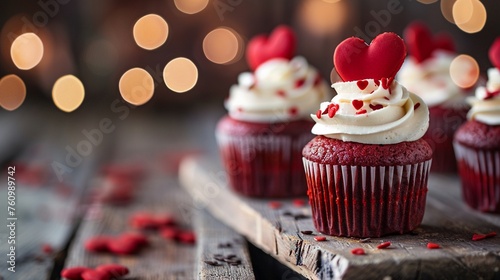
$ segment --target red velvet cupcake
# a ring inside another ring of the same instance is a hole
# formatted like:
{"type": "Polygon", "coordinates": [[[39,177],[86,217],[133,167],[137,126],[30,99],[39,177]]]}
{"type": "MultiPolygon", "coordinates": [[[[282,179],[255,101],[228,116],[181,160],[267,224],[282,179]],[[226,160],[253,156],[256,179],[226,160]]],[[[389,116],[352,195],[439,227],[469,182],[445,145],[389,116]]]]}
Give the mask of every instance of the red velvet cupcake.
{"type": "Polygon", "coordinates": [[[409,92],[393,79],[403,62],[406,52],[403,40],[394,33],[383,33],[375,38],[369,46],[360,39],[352,37],[338,45],[334,54],[334,64],[343,82],[334,83],[332,87],[337,91],[337,95],[329,102],[322,103],[316,115],[311,115],[316,123],[312,130],[317,136],[307,144],[303,150],[303,157],[314,224],[317,230],[328,235],[362,237],[376,237],[394,233],[403,234],[416,228],[422,221],[425,208],[428,174],[431,165],[432,149],[422,138],[428,127],[429,113],[427,106],[417,95],[409,92]]]}
{"type": "Polygon", "coordinates": [[[292,58],[295,47],[295,36],[288,27],[280,26],[274,30],[270,37],[257,36],[248,44],[247,59],[254,72],[240,74],[237,86],[233,85],[225,105],[229,112],[219,123],[216,130],[216,135],[223,164],[228,176],[230,186],[238,193],[254,197],[287,197],[305,195],[307,188],[303,170],[301,152],[306,143],[314,137],[309,133],[314,124],[308,116],[314,112],[320,102],[330,97],[328,86],[320,77],[318,72],[301,57],[292,58]]]}
{"type": "MultiPolygon", "coordinates": [[[[398,74],[398,81],[410,91],[418,95],[425,101],[429,108],[430,114],[429,128],[423,138],[427,141],[433,150],[432,172],[449,173],[457,173],[456,164],[449,164],[455,160],[453,145],[453,135],[458,128],[466,119],[466,114],[470,107],[465,100],[466,96],[470,94],[470,90],[463,89],[456,85],[450,75],[450,64],[456,56],[452,39],[446,34],[440,34],[434,37],[424,23],[414,22],[405,29],[404,36],[410,54],[398,74]]],[[[464,68],[464,73],[469,70],[464,68]]]]}
{"type": "Polygon", "coordinates": [[[473,208],[485,212],[500,213],[500,69],[500,39],[498,37],[490,49],[489,54],[490,59],[495,67],[488,70],[488,82],[486,87],[479,87],[476,91],[476,96],[468,99],[472,106],[468,114],[468,121],[459,128],[455,135],[454,146],[457,157],[458,166],[462,184],[463,196],[466,203],[473,208]]]}

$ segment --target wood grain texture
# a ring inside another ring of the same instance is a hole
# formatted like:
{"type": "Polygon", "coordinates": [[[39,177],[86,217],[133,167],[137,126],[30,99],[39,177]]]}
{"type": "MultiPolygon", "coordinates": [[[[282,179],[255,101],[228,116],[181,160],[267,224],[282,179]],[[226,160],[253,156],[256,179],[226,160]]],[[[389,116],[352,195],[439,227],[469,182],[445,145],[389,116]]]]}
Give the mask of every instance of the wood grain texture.
{"type": "Polygon", "coordinates": [[[128,223],[130,215],[139,211],[144,211],[154,213],[165,212],[173,214],[179,222],[182,228],[189,229],[191,225],[191,201],[189,197],[178,185],[175,179],[171,176],[147,175],[147,180],[140,183],[136,192],[136,196],[132,202],[125,206],[116,206],[97,203],[90,205],[86,215],[70,248],[65,267],[80,266],[95,267],[102,264],[111,263],[117,263],[127,266],[130,270],[130,277],[134,279],[194,279],[196,245],[177,244],[177,242],[163,239],[156,231],[147,232],[150,244],[147,248],[143,248],[138,254],[129,256],[119,256],[106,253],[92,253],[85,250],[83,245],[88,238],[98,235],[118,235],[124,232],[133,231],[128,223]]]}
{"type": "Polygon", "coordinates": [[[197,259],[196,263],[198,267],[197,272],[198,279],[208,280],[211,279],[233,279],[250,280],[255,279],[249,254],[246,240],[241,236],[203,210],[196,210],[194,217],[194,223],[196,231],[198,235],[197,254],[197,259]],[[226,257],[233,255],[242,263],[234,266],[226,262],[214,259],[219,255],[226,257]],[[205,262],[216,262],[218,265],[210,265],[205,262]]]}
{"type": "Polygon", "coordinates": [[[191,157],[182,163],[180,173],[180,180],[186,190],[211,213],[226,224],[245,236],[253,243],[296,271],[311,279],[500,279],[500,236],[479,241],[471,241],[473,233],[500,232],[500,218],[494,215],[479,213],[470,209],[461,201],[459,183],[457,177],[437,176],[431,175],[429,182],[429,190],[425,216],[422,225],[411,234],[395,235],[372,239],[367,243],[361,243],[359,239],[328,236],[324,242],[315,241],[314,237],[320,234],[315,231],[310,215],[310,210],[307,204],[303,207],[296,207],[291,200],[281,200],[282,207],[278,209],[270,209],[268,200],[241,197],[228,189],[223,171],[216,159],[191,157]],[[360,256],[351,254],[351,249],[361,247],[366,251],[366,255],[360,256]],[[389,241],[393,244],[387,249],[376,249],[377,245],[385,241],[389,241]],[[442,248],[431,250],[425,246],[430,242],[438,243],[442,248]],[[302,234],[303,230],[313,230],[313,235],[302,234]]]}

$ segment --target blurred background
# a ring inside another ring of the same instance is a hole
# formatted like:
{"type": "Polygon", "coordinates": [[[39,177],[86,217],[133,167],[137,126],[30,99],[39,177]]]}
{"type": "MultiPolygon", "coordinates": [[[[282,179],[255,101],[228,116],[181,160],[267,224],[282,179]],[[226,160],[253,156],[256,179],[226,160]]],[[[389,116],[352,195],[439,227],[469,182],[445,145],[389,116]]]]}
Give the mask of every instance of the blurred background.
{"type": "Polygon", "coordinates": [[[124,100],[120,92],[133,104],[142,106],[136,112],[145,111],[152,112],[170,110],[183,112],[205,105],[223,112],[223,102],[231,85],[236,82],[238,74],[248,69],[244,54],[246,45],[251,37],[260,33],[269,33],[276,25],[287,24],[293,27],[298,37],[297,54],[305,56],[328,80],[332,69],[332,52],[340,41],[349,36],[372,38],[380,32],[391,31],[401,34],[406,25],[415,20],[425,21],[434,33],[447,32],[455,39],[457,52],[472,55],[477,61],[482,73],[491,66],[487,56],[487,50],[496,36],[500,19],[494,16],[500,5],[497,1],[445,0],[395,0],[379,1],[357,0],[253,0],[146,0],[142,1],[122,0],[41,0],[37,1],[4,1],[0,13],[0,61],[0,77],[12,74],[18,75],[8,85],[15,88],[23,81],[27,90],[24,104],[34,104],[51,110],[74,111],[78,114],[95,114],[108,109],[114,100],[124,100]],[[19,65],[15,64],[16,54],[10,50],[16,38],[22,33],[36,33],[44,47],[42,52],[29,38],[17,44],[19,65]],[[51,97],[55,89],[73,91],[65,101],[63,97],[51,97]],[[66,84],[53,87],[58,78],[69,74],[74,75],[66,84]],[[132,97],[130,87],[140,82],[148,84],[132,97]],[[163,76],[167,63],[169,76],[166,81],[163,76]],[[144,70],[136,69],[127,75],[123,74],[136,66],[144,70]],[[84,87],[84,98],[81,92],[84,87]]]}

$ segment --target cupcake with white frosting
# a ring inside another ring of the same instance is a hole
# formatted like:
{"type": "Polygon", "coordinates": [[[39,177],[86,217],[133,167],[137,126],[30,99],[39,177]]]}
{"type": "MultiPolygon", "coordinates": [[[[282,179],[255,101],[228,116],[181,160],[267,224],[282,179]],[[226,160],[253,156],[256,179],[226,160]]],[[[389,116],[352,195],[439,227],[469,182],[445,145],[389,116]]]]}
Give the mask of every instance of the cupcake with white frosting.
{"type": "Polygon", "coordinates": [[[490,60],[496,66],[488,70],[488,81],[485,87],[477,87],[475,97],[467,98],[472,107],[467,115],[468,121],[461,126],[456,132],[454,140],[454,146],[457,158],[459,172],[462,185],[463,197],[466,203],[473,208],[485,212],[500,213],[500,69],[500,64],[498,59],[500,56],[500,38],[497,38],[489,51],[490,60]]]}
{"type": "Polygon", "coordinates": [[[331,97],[330,89],[315,68],[309,65],[305,58],[298,56],[293,58],[295,47],[295,35],[287,26],[278,26],[269,37],[262,35],[250,40],[247,51],[247,59],[254,72],[247,72],[239,75],[238,84],[231,86],[229,97],[224,104],[229,113],[218,123],[216,134],[222,160],[232,189],[241,194],[256,197],[287,197],[305,195],[307,188],[302,164],[301,153],[303,147],[313,136],[309,133],[314,124],[308,116],[315,111],[321,102],[331,97]]]}
{"type": "Polygon", "coordinates": [[[330,101],[322,103],[316,114],[310,115],[316,123],[312,130],[316,137],[307,144],[303,151],[303,158],[313,219],[316,228],[319,232],[337,236],[376,237],[389,234],[401,234],[412,231],[421,223],[425,208],[428,175],[431,163],[432,151],[427,142],[422,138],[428,128],[429,116],[428,107],[420,97],[410,92],[395,80],[394,76],[399,69],[406,55],[406,50],[403,40],[394,33],[383,33],[375,38],[369,46],[359,38],[350,37],[337,46],[334,55],[335,68],[343,81],[332,84],[338,94],[330,101]]]}
{"type": "Polygon", "coordinates": [[[450,73],[450,66],[453,60],[457,55],[454,50],[453,42],[450,37],[443,35],[433,37],[427,27],[419,22],[414,22],[405,29],[404,38],[408,46],[409,54],[397,76],[399,82],[412,92],[420,96],[429,107],[430,115],[429,129],[423,137],[433,149],[433,157],[432,172],[456,173],[456,165],[451,164],[455,157],[452,143],[454,131],[466,120],[466,114],[469,108],[465,100],[470,91],[460,88],[452,79],[450,73]]]}

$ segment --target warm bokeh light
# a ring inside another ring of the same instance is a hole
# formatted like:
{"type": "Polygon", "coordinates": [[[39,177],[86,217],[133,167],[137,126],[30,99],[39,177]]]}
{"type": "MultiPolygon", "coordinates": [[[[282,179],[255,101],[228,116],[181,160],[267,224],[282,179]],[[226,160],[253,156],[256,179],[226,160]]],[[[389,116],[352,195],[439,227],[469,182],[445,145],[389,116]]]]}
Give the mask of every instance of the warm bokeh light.
{"type": "Polygon", "coordinates": [[[177,8],[178,9],[182,12],[188,14],[194,14],[199,12],[203,10],[208,4],[209,0],[174,0],[174,3],[177,8]]]}
{"type": "Polygon", "coordinates": [[[157,48],[164,44],[167,39],[169,31],[168,25],[166,21],[160,16],[155,14],[149,14],[140,18],[135,24],[133,28],[133,36],[136,43],[141,47],[147,50],[152,50],[157,48]]]}
{"type": "Polygon", "coordinates": [[[484,6],[480,1],[476,0],[460,0],[455,3],[454,8],[454,12],[453,16],[455,17],[455,8],[458,4],[457,15],[461,21],[460,22],[455,19],[455,22],[460,29],[465,32],[470,33],[476,33],[482,30],[486,22],[487,16],[487,12],[484,6]],[[461,4],[465,2],[467,4],[461,4]]]}
{"type": "Polygon", "coordinates": [[[196,85],[198,78],[198,70],[195,64],[190,60],[186,58],[180,57],[169,62],[165,67],[163,73],[164,82],[170,90],[180,93],[185,92],[191,89],[196,85]]]}
{"type": "Polygon", "coordinates": [[[145,70],[141,68],[132,68],[123,74],[119,82],[119,90],[122,97],[125,101],[133,105],[138,106],[142,105],[146,103],[152,98],[154,91],[154,82],[152,76],[145,70]]]}
{"type": "Polygon", "coordinates": [[[446,18],[445,19],[451,23],[455,23],[453,17],[453,7],[455,3],[458,0],[441,0],[440,5],[442,15],[446,18]]]}
{"type": "Polygon", "coordinates": [[[332,34],[341,30],[348,18],[349,13],[348,8],[349,3],[342,1],[330,2],[314,0],[304,0],[298,10],[298,17],[300,21],[309,31],[318,35],[325,35],[332,34]]]}
{"type": "Polygon", "coordinates": [[[43,44],[41,40],[36,34],[32,33],[24,33],[16,38],[13,42],[11,46],[11,56],[12,60],[17,67],[22,70],[29,70],[38,65],[41,60],[43,56],[44,50],[43,44]]]}
{"type": "Polygon", "coordinates": [[[22,79],[17,76],[12,74],[13,75],[8,75],[4,77],[0,80],[0,106],[6,110],[11,111],[16,109],[21,106],[25,99],[26,95],[26,88],[24,83],[22,79]]]}
{"type": "Polygon", "coordinates": [[[454,22],[458,25],[463,24],[469,21],[471,18],[473,14],[473,4],[471,0],[457,0],[454,4],[452,10],[452,14],[454,22]]]}
{"type": "Polygon", "coordinates": [[[462,88],[469,88],[473,86],[477,81],[479,77],[480,71],[479,66],[476,60],[470,56],[462,54],[456,57],[452,62],[450,66],[450,74],[451,78],[456,85],[462,88]]]}
{"type": "Polygon", "coordinates": [[[439,0],[416,0],[419,2],[423,4],[431,4],[436,2],[439,0]]]}
{"type": "Polygon", "coordinates": [[[72,75],[65,75],[57,80],[54,85],[52,91],[52,97],[55,105],[61,110],[65,112],[71,112],[77,109],[82,103],[84,99],[85,93],[84,87],[81,81],[76,77],[72,75]]]}
{"type": "Polygon", "coordinates": [[[203,50],[206,57],[211,61],[218,64],[225,64],[237,61],[242,56],[243,50],[242,44],[242,40],[237,33],[230,29],[225,27],[215,29],[206,35],[203,41],[203,50]]]}

